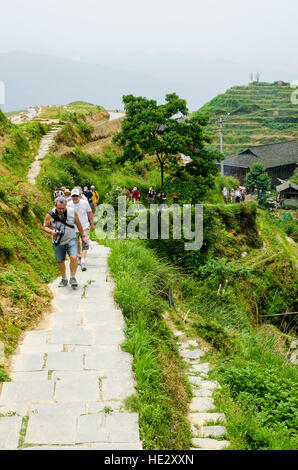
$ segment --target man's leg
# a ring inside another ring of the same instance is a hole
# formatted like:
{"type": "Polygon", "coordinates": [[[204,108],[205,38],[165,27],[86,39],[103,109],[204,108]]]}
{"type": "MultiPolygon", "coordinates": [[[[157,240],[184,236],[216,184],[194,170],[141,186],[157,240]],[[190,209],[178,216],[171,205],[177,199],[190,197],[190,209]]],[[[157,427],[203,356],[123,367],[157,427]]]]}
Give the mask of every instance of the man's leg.
{"type": "Polygon", "coordinates": [[[56,263],[58,264],[58,268],[62,278],[65,279],[66,277],[66,268],[65,261],[60,262],[56,263]]]}
{"type": "Polygon", "coordinates": [[[72,255],[71,257],[70,255],[70,273],[72,277],[74,277],[76,273],[78,265],[77,258],[77,256],[76,255],[72,255]]]}

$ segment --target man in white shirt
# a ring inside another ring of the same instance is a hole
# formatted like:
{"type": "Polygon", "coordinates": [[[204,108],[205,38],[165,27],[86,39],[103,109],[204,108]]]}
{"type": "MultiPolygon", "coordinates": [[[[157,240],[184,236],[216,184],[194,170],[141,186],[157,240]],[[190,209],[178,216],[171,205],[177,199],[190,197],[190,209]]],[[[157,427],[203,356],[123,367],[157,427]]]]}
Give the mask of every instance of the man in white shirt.
{"type": "Polygon", "coordinates": [[[87,242],[82,244],[79,236],[79,232],[77,226],[75,229],[78,242],[79,255],[78,256],[78,261],[81,266],[82,271],[86,271],[86,266],[85,262],[88,248],[89,248],[89,227],[93,233],[94,229],[94,223],[93,214],[88,201],[84,199],[80,199],[80,192],[78,188],[74,188],[71,193],[71,201],[66,205],[74,209],[74,211],[78,214],[87,242]]]}

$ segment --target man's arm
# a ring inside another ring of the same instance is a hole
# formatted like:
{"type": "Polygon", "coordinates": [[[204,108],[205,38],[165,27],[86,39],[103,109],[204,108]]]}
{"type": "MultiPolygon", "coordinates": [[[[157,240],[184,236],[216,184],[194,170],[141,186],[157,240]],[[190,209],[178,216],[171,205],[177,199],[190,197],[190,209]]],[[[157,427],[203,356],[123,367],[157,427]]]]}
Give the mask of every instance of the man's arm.
{"type": "Polygon", "coordinates": [[[84,233],[82,225],[78,216],[77,212],[74,212],[75,218],[75,222],[79,231],[82,241],[86,242],[87,241],[85,235],[84,237],[84,233]]]}
{"type": "Polygon", "coordinates": [[[44,221],[43,228],[44,232],[45,232],[51,235],[56,236],[56,231],[52,229],[51,228],[51,218],[50,214],[47,214],[44,221]]]}

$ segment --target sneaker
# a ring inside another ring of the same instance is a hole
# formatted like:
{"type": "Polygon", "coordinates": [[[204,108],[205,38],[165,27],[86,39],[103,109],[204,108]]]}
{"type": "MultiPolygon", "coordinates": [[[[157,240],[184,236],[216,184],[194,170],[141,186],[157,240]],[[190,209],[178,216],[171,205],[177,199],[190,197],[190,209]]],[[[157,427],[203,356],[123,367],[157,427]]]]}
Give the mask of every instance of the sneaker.
{"type": "Polygon", "coordinates": [[[86,271],[86,269],[87,269],[84,261],[81,262],[81,267],[82,271],[86,271]]]}
{"type": "Polygon", "coordinates": [[[68,282],[68,280],[63,278],[62,278],[58,286],[59,287],[63,287],[67,286],[68,282]]]}
{"type": "Polygon", "coordinates": [[[78,265],[81,265],[81,255],[78,255],[77,257],[78,265]]]}
{"type": "Polygon", "coordinates": [[[73,276],[74,277],[70,277],[70,282],[69,280],[71,287],[78,287],[78,283],[75,277],[73,276]]]}

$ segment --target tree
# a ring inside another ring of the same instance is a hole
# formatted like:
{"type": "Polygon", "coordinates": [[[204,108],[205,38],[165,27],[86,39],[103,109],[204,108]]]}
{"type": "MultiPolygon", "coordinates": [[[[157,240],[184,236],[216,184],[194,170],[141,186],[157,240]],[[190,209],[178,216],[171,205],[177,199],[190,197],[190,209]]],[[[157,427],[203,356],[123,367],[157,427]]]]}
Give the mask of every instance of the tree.
{"type": "Polygon", "coordinates": [[[267,173],[264,165],[260,162],[259,162],[252,165],[250,170],[245,179],[245,184],[247,188],[253,191],[257,191],[258,198],[262,197],[270,187],[270,178],[267,173]]]}
{"type": "Polygon", "coordinates": [[[164,174],[166,165],[172,174],[185,173],[180,167],[181,154],[189,155],[192,159],[191,163],[186,165],[188,176],[209,176],[210,171],[217,174],[217,166],[213,163],[214,155],[205,161],[207,153],[204,153],[204,142],[209,140],[204,136],[202,128],[209,120],[205,117],[199,117],[178,119],[174,117],[180,112],[184,118],[188,112],[185,100],[179,98],[176,93],[166,94],[165,104],[157,105],[156,101],[141,97],[135,97],[129,94],[123,97],[126,115],[120,132],[114,136],[113,140],[124,148],[120,161],[141,161],[146,155],[154,155],[160,165],[161,179],[161,186],[164,187],[164,174]],[[197,168],[201,164],[201,171],[197,168]]]}

